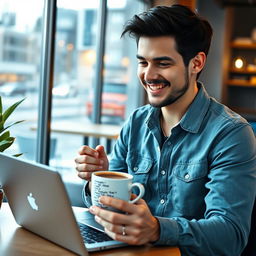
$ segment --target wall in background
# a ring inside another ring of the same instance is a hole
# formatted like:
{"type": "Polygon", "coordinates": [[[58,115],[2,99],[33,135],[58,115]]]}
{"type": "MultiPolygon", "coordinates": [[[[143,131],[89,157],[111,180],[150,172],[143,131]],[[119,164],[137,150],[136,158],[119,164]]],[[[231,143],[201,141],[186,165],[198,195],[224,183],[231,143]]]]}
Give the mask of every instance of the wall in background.
{"type": "Polygon", "coordinates": [[[203,82],[209,94],[215,98],[220,101],[221,99],[222,83],[223,71],[222,67],[223,59],[223,51],[225,35],[225,9],[220,7],[214,0],[197,0],[197,9],[201,16],[205,17],[211,24],[214,30],[213,35],[211,47],[209,52],[207,61],[206,66],[199,79],[203,82]]]}

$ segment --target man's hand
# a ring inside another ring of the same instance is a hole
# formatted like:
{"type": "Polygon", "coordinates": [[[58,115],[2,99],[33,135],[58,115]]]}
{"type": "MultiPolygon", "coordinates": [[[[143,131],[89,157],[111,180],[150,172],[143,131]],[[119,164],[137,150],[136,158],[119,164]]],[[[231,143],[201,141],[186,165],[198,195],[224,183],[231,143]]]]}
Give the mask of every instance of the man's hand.
{"type": "Polygon", "coordinates": [[[82,146],[79,151],[78,153],[79,155],[75,158],[76,168],[79,177],[88,181],[90,181],[92,172],[102,170],[108,170],[109,164],[108,159],[103,146],[99,145],[95,149],[91,148],[88,146],[82,146]]]}
{"type": "Polygon", "coordinates": [[[122,211],[127,214],[118,213],[102,209],[100,207],[94,206],[90,207],[90,212],[95,215],[95,220],[105,228],[105,232],[113,239],[133,245],[140,245],[145,244],[149,242],[154,242],[159,239],[160,229],[158,221],[151,213],[147,205],[143,199],[139,199],[136,204],[132,204],[122,200],[113,198],[112,197],[102,196],[100,199],[100,203],[104,205],[113,207],[122,211]]]}

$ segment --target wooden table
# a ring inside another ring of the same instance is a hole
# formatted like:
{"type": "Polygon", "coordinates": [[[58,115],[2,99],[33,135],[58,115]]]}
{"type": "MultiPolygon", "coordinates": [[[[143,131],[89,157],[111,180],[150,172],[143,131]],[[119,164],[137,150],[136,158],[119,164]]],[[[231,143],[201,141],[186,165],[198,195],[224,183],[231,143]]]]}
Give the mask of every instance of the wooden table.
{"type": "MultiPolygon", "coordinates": [[[[84,144],[88,146],[88,139],[89,137],[98,138],[103,138],[107,139],[107,152],[110,152],[111,144],[111,140],[115,140],[117,139],[119,135],[121,130],[121,126],[117,125],[101,124],[83,123],[79,124],[76,123],[74,124],[70,122],[64,122],[59,123],[57,122],[53,122],[51,126],[51,131],[57,133],[69,134],[76,135],[82,135],[84,138],[84,144]]],[[[33,130],[37,130],[37,126],[34,126],[30,128],[33,130]]]]}
{"type": "MultiPolygon", "coordinates": [[[[53,256],[59,255],[64,256],[70,256],[75,254],[32,233],[17,225],[10,210],[8,203],[3,203],[0,212],[0,255],[9,256],[53,256]]],[[[175,247],[158,247],[144,246],[136,247],[126,247],[122,248],[90,253],[90,255],[95,256],[159,256],[157,255],[166,256],[181,256],[179,249],[175,247]]]]}

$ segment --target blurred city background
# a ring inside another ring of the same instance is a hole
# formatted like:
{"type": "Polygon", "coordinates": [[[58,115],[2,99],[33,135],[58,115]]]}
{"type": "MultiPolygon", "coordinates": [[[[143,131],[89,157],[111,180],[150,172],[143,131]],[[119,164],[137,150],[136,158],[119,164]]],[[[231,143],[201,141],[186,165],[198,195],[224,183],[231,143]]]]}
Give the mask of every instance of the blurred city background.
{"type": "MultiPolygon", "coordinates": [[[[21,157],[32,160],[36,159],[35,148],[37,139],[37,128],[40,91],[40,82],[42,59],[42,39],[44,22],[43,20],[44,0],[26,0],[22,1],[10,0],[1,0],[0,5],[0,92],[3,102],[3,107],[6,108],[22,98],[26,99],[17,109],[12,121],[25,120],[24,122],[12,128],[12,135],[16,137],[14,145],[9,149],[9,153],[24,153],[21,157]],[[24,150],[21,146],[22,143],[28,146],[24,150]]],[[[95,67],[97,56],[96,43],[100,33],[98,24],[100,0],[88,1],[72,0],[74,1],[58,0],[55,38],[54,69],[54,81],[52,91],[52,97],[51,122],[61,125],[68,123],[74,127],[83,126],[92,122],[93,104],[95,80],[97,76],[95,67]]],[[[134,41],[128,38],[120,39],[124,23],[135,13],[143,11],[145,7],[142,2],[134,0],[107,0],[107,18],[104,42],[104,66],[101,111],[101,123],[106,124],[121,125],[132,110],[141,104],[139,90],[134,88],[139,87],[136,77],[136,46],[134,41]]],[[[83,136],[74,134],[51,133],[51,143],[50,164],[62,172],[73,170],[73,160],[79,148],[84,142],[83,136]]],[[[101,143],[107,143],[102,139],[101,143]]]]}

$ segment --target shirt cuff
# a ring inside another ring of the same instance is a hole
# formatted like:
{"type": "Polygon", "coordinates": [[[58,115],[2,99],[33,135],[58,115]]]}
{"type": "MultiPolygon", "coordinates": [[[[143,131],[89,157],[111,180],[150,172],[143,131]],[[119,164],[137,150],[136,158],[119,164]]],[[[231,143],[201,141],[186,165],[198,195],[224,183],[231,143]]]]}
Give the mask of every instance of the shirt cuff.
{"type": "Polygon", "coordinates": [[[179,229],[178,224],[175,220],[170,218],[156,217],[158,219],[160,227],[160,236],[159,240],[154,243],[154,245],[177,245],[178,243],[179,233],[179,229]]]}
{"type": "Polygon", "coordinates": [[[91,198],[91,194],[89,188],[89,182],[87,181],[84,185],[82,192],[82,197],[83,201],[86,206],[87,207],[89,208],[92,204],[91,198]]]}

